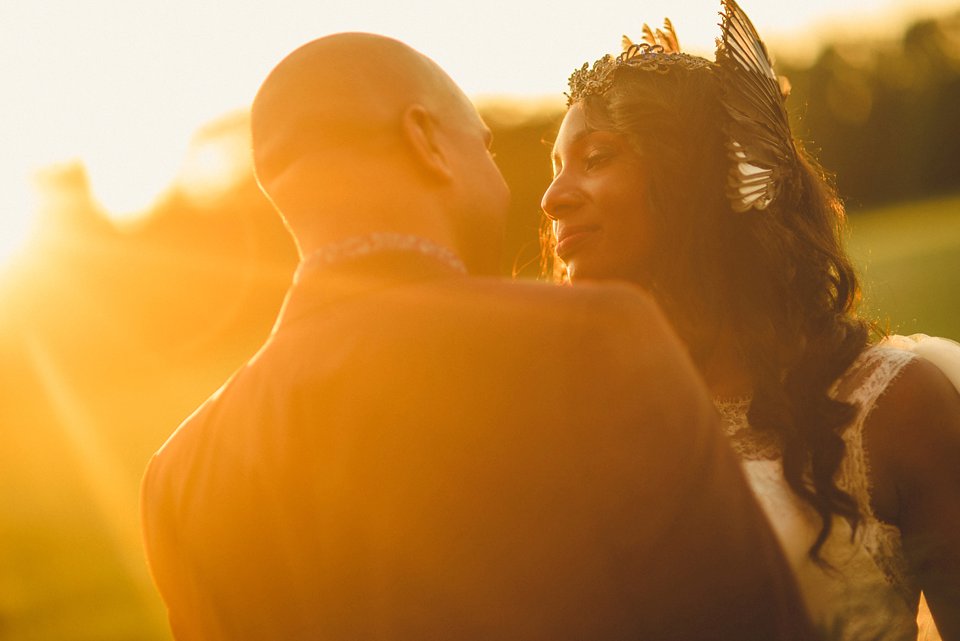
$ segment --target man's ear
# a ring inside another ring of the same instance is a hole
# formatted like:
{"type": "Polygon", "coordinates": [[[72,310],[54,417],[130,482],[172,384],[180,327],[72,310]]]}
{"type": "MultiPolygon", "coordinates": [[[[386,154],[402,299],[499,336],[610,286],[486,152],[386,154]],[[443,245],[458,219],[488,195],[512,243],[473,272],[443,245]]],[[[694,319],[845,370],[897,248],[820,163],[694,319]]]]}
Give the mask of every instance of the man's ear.
{"type": "Polygon", "coordinates": [[[430,174],[442,180],[449,180],[453,174],[444,142],[436,120],[431,112],[422,105],[415,104],[410,106],[402,114],[402,128],[404,139],[410,150],[412,155],[422,168],[430,174]]]}

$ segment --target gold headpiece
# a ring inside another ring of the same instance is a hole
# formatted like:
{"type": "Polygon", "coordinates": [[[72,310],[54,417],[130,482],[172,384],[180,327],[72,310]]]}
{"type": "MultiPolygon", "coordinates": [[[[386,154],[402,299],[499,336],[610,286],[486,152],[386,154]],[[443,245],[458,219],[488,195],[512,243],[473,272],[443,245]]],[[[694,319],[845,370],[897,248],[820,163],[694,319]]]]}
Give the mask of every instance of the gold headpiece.
{"type": "Polygon", "coordinates": [[[785,79],[776,75],[767,50],[749,19],[734,0],[722,0],[722,36],[717,42],[716,62],[682,53],[671,23],[666,19],[664,29],[654,31],[643,25],[644,42],[635,45],[627,36],[623,37],[623,52],[618,56],[606,55],[589,67],[586,63],[569,77],[568,107],[588,96],[605,94],[613,84],[615,72],[621,65],[664,74],[677,67],[689,70],[712,67],[718,75],[722,89],[721,102],[728,117],[723,126],[728,138],[727,153],[731,168],[726,193],[734,211],[764,210],[784,192],[784,187],[795,181],[798,164],[798,153],[791,135],[785,104],[789,86],[785,79]]]}
{"type": "Polygon", "coordinates": [[[615,70],[621,66],[627,66],[646,71],[665,73],[675,66],[691,70],[714,66],[714,63],[706,59],[681,52],[678,40],[670,20],[666,18],[664,28],[653,31],[647,24],[643,25],[643,43],[633,43],[625,34],[622,38],[623,52],[615,57],[609,54],[598,60],[591,67],[586,63],[572,73],[569,79],[570,92],[566,94],[568,106],[590,95],[602,95],[611,87],[615,70]]]}

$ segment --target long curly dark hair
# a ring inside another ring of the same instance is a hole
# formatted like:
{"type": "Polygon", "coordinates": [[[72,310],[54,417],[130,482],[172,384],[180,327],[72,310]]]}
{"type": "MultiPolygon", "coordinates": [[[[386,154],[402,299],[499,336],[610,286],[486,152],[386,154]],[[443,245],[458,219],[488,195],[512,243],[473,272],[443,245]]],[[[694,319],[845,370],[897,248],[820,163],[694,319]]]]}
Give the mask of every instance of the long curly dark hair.
{"type": "MultiPolygon", "coordinates": [[[[863,350],[868,342],[869,326],[854,313],[859,296],[858,279],[843,246],[845,209],[821,168],[800,148],[800,174],[767,210],[735,214],[723,192],[728,170],[718,82],[714,70],[674,68],[667,73],[656,73],[623,66],[617,69],[612,86],[602,95],[589,95],[581,101],[589,128],[619,133],[646,162],[648,201],[637,208],[652,218],[655,240],[649,282],[639,283],[652,291],[701,367],[720,344],[732,345],[746,367],[754,386],[748,418],[753,429],[776,431],[782,445],[785,476],[792,490],[814,507],[824,523],[809,555],[819,563],[819,551],[831,532],[832,515],[846,517],[855,529],[861,518],[855,500],[834,481],[846,449],[841,434],[855,416],[856,406],[830,397],[830,389],[863,350]]],[[[544,224],[544,274],[554,273],[551,226],[544,224]]]]}

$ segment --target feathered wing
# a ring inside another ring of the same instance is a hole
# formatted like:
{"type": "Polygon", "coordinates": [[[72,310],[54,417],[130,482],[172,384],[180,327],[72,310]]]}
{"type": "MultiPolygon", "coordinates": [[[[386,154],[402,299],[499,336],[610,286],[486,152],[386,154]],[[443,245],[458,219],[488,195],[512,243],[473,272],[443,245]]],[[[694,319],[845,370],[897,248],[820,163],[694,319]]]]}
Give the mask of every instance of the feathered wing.
{"type": "Polygon", "coordinates": [[[766,49],[749,19],[734,0],[722,0],[723,8],[722,37],[718,41],[716,58],[722,86],[722,101],[729,117],[728,133],[728,154],[732,164],[728,184],[728,197],[736,211],[743,212],[753,209],[763,210],[781,194],[783,185],[792,178],[796,165],[796,156],[780,83],[766,49]]]}
{"type": "Polygon", "coordinates": [[[664,30],[658,30],[658,35],[664,48],[667,53],[680,53],[681,51],[679,41],[671,21],[669,18],[664,18],[664,30]]]}
{"type": "Polygon", "coordinates": [[[669,18],[665,18],[663,29],[652,30],[647,23],[642,26],[642,41],[652,46],[658,46],[662,48],[663,53],[672,54],[681,52],[679,42],[672,24],[669,18]]]}

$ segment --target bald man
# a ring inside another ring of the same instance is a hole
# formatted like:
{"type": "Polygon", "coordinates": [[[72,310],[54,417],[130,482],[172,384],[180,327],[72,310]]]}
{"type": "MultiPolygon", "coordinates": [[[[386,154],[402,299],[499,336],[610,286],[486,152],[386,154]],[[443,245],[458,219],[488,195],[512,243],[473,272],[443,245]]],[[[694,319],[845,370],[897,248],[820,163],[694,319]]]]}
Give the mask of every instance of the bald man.
{"type": "Polygon", "coordinates": [[[789,571],[718,427],[712,404],[677,339],[648,297],[624,285],[561,287],[507,283],[482,275],[494,272],[509,194],[488,152],[491,134],[461,91],[432,61],[399,42],[369,34],[338,34],[309,43],[281,62],[260,88],[252,109],[253,149],[258,179],[295,236],[302,260],[274,330],[263,348],[180,427],[150,462],[143,484],[143,527],[150,566],[177,640],[464,640],[811,639],[789,571]]]}

